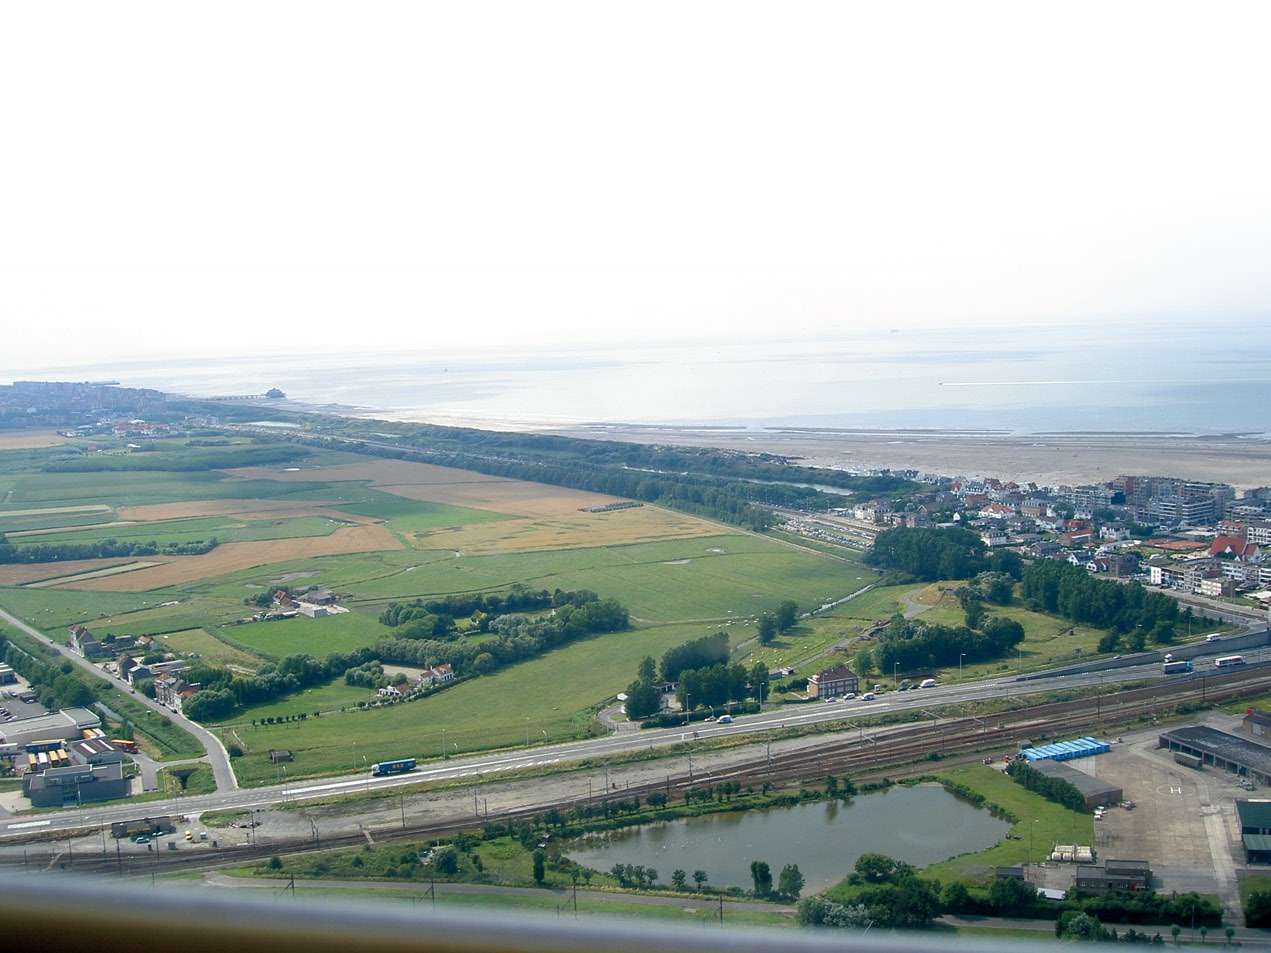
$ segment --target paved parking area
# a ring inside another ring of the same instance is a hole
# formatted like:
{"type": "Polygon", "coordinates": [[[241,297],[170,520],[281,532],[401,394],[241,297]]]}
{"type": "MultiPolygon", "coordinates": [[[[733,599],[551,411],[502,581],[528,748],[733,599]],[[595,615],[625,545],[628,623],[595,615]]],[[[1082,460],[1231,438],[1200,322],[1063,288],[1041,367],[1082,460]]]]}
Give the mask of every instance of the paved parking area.
{"type": "MultiPolygon", "coordinates": [[[[1125,735],[1109,754],[1087,759],[1074,765],[1081,770],[1119,785],[1135,809],[1112,808],[1096,826],[1096,849],[1098,859],[1149,859],[1161,890],[1216,894],[1233,914],[1239,909],[1237,869],[1244,866],[1234,800],[1260,794],[1243,790],[1234,775],[1212,768],[1196,770],[1174,763],[1172,753],[1157,748],[1158,727],[1125,735]]],[[[1220,713],[1208,713],[1194,722],[1235,733],[1240,720],[1220,713]]]]}

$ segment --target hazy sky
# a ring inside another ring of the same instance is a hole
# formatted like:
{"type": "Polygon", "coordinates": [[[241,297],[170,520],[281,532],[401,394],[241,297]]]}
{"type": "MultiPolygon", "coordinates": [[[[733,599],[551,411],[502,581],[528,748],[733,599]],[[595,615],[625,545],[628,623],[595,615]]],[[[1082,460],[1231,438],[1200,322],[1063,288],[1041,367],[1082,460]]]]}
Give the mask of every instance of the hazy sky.
{"type": "Polygon", "coordinates": [[[1093,325],[1271,311],[1271,133],[1265,102],[1271,71],[1265,47],[1271,13],[1266,4],[772,3],[253,3],[7,4],[0,23],[0,381],[26,369],[101,359],[220,353],[579,343],[841,334],[883,326],[1065,322],[1093,325]]]}

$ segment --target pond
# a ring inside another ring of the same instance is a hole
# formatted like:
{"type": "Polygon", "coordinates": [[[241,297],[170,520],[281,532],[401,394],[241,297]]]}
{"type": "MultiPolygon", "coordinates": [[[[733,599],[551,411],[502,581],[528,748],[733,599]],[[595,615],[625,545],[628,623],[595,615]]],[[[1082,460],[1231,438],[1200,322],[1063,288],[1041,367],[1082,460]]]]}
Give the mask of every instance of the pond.
{"type": "Polygon", "coordinates": [[[699,868],[708,874],[707,885],[719,888],[732,884],[751,887],[750,863],[757,860],[768,863],[775,881],[783,865],[795,863],[805,878],[804,895],[822,891],[850,874],[857,858],[864,853],[881,853],[919,867],[992,846],[1003,838],[1012,825],[987,811],[951,795],[938,785],[899,786],[845,801],[827,800],[774,809],[734,812],[659,823],[588,836],[562,845],[560,851],[577,863],[606,872],[619,863],[655,868],[660,882],[669,883],[673,869],[683,869],[690,875],[699,868]]]}

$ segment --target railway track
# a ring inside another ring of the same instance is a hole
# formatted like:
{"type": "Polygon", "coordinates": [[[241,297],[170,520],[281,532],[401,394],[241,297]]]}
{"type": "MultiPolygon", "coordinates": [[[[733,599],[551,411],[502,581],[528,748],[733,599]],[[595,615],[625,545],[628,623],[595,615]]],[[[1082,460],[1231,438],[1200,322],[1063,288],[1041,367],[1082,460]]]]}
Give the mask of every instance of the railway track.
{"type": "MultiPolygon", "coordinates": [[[[684,798],[688,790],[735,780],[747,786],[769,783],[778,788],[824,781],[827,775],[848,776],[857,781],[926,773],[929,759],[945,764],[977,761],[988,752],[1014,752],[1021,740],[1068,737],[1190,705],[1201,706],[1271,690],[1271,669],[1253,670],[1198,676],[1087,698],[1031,706],[985,716],[964,716],[874,728],[856,728],[826,737],[823,745],[770,758],[768,745],[756,744],[753,758],[718,771],[678,769],[659,782],[623,788],[621,799],[644,798],[655,791],[668,793],[672,803],[684,798]]],[[[438,839],[481,826],[481,820],[470,817],[447,817],[432,822],[321,837],[193,851],[159,851],[142,855],[103,845],[102,853],[74,852],[58,846],[0,854],[0,866],[21,866],[29,872],[59,870],[133,877],[209,870],[247,864],[268,858],[360,846],[371,841],[378,844],[438,839]]],[[[553,808],[564,811],[588,803],[587,797],[538,803],[500,814],[499,821],[536,817],[553,808]]]]}

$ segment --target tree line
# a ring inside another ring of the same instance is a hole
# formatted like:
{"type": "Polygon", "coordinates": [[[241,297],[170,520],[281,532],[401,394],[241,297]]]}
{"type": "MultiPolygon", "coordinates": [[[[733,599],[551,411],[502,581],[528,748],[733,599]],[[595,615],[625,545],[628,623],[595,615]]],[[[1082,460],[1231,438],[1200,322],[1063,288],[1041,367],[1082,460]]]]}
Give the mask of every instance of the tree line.
{"type": "Polygon", "coordinates": [[[450,641],[429,638],[413,639],[396,637],[382,640],[375,645],[372,653],[383,662],[419,666],[451,665],[457,675],[485,674],[588,635],[623,630],[629,625],[629,614],[625,607],[613,599],[596,597],[580,605],[566,604],[558,607],[550,617],[532,618],[519,614],[502,615],[489,624],[489,632],[494,638],[467,638],[450,641]]]}
{"type": "Polygon", "coordinates": [[[220,544],[216,536],[207,539],[184,542],[169,542],[161,545],[156,541],[137,542],[108,538],[80,543],[45,543],[14,545],[6,538],[0,537],[0,564],[32,564],[74,560],[127,557],[143,557],[159,555],[200,555],[210,552],[220,544]]]}
{"type": "Polygon", "coordinates": [[[919,484],[893,476],[858,477],[833,471],[790,465],[784,458],[691,448],[669,448],[541,435],[498,433],[460,428],[424,427],[400,435],[400,447],[391,448],[319,438],[302,438],[302,442],[325,447],[337,446],[381,457],[416,460],[495,475],[587,490],[651,503],[758,531],[769,529],[776,521],[768,506],[807,510],[823,510],[833,497],[807,484],[814,483],[860,493],[888,493],[898,497],[918,492],[919,484]]]}

